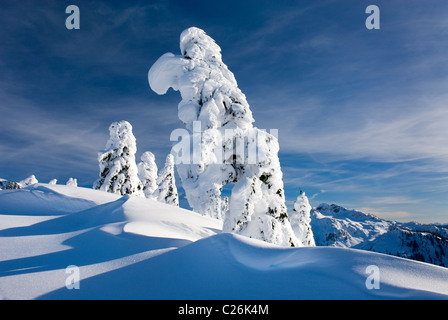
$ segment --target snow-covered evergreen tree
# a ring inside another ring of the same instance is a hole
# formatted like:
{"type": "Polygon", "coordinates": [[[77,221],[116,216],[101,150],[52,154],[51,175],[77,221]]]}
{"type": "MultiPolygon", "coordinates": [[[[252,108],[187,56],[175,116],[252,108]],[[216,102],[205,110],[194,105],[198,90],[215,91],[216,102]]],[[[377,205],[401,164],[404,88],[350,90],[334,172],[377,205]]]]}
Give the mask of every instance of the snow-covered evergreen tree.
{"type": "Polygon", "coordinates": [[[289,214],[291,226],[297,238],[306,246],[315,246],[315,242],[313,232],[311,226],[311,217],[310,215],[312,208],[309,202],[309,200],[305,193],[300,190],[300,194],[294,204],[294,208],[293,212],[289,214]]]}
{"type": "MultiPolygon", "coordinates": [[[[194,211],[217,218],[225,219],[223,231],[240,233],[269,242],[287,246],[297,246],[301,245],[292,231],[288,218],[284,196],[282,174],[278,157],[279,148],[277,138],[252,126],[254,120],[245,96],[239,88],[233,74],[222,61],[221,48],[203,30],[193,27],[182,32],[180,39],[181,56],[168,53],[161,56],[149,70],[148,79],[151,89],[159,94],[165,94],[169,88],[180,91],[182,99],[178,106],[178,118],[184,122],[191,135],[193,144],[193,156],[190,163],[182,163],[176,160],[176,167],[186,193],[187,200],[194,211]],[[224,216],[221,194],[222,187],[230,183],[235,183],[230,199],[229,212],[224,216]],[[199,155],[194,155],[194,150],[199,150],[199,155]],[[255,199],[264,200],[254,204],[255,199]]],[[[174,156],[180,157],[173,149],[174,156]]]]}
{"type": "Polygon", "coordinates": [[[105,150],[98,153],[98,158],[100,170],[100,178],[94,183],[94,189],[123,195],[127,194],[140,196],[144,196],[142,184],[138,177],[138,172],[135,160],[136,146],[136,140],[132,132],[132,127],[130,123],[124,120],[112,123],[109,128],[110,137],[106,144],[105,150]]]}
{"type": "Polygon", "coordinates": [[[9,180],[3,179],[0,178],[0,190],[8,190],[21,189],[21,185],[17,182],[9,180]]]}
{"type": "Polygon", "coordinates": [[[153,153],[147,151],[142,154],[141,158],[141,162],[139,162],[137,166],[138,168],[138,174],[139,178],[142,183],[143,187],[143,191],[146,198],[153,198],[153,194],[157,188],[157,178],[158,170],[157,166],[155,162],[155,157],[153,153]]]}
{"type": "Polygon", "coordinates": [[[178,195],[177,188],[175,183],[174,168],[174,159],[172,154],[168,154],[163,170],[160,173],[157,180],[158,187],[154,194],[158,201],[175,206],[179,206],[178,195]]]}
{"type": "Polygon", "coordinates": [[[77,179],[75,178],[70,177],[68,181],[66,183],[67,186],[71,186],[76,187],[78,186],[77,181],[77,179]]]}
{"type": "Polygon", "coordinates": [[[38,183],[38,181],[35,176],[36,175],[31,175],[25,179],[19,182],[19,183],[21,187],[25,187],[30,185],[38,183]]]}
{"type": "Polygon", "coordinates": [[[53,179],[51,180],[50,180],[48,184],[52,185],[56,185],[57,183],[57,179],[53,179]]]}

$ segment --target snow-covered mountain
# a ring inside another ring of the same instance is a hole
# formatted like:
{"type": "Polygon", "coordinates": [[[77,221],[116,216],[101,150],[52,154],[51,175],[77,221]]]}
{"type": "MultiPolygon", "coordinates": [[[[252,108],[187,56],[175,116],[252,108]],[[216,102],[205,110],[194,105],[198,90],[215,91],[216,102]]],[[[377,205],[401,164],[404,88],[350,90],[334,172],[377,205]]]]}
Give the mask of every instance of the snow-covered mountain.
{"type": "Polygon", "coordinates": [[[429,264],[368,251],[330,247],[310,247],[286,248],[238,235],[222,232],[222,221],[142,197],[113,194],[97,190],[62,185],[37,184],[20,189],[0,191],[0,297],[7,299],[448,299],[448,269],[429,264]],[[378,267],[380,286],[378,290],[369,286],[371,265],[378,267]],[[75,271],[79,278],[78,287],[71,285],[75,271]]]}
{"type": "Polygon", "coordinates": [[[311,211],[311,224],[317,246],[347,247],[378,252],[448,267],[448,230],[446,226],[432,224],[428,225],[420,224],[415,222],[405,223],[394,222],[381,219],[371,214],[353,210],[349,210],[337,205],[322,204],[311,211]]]}

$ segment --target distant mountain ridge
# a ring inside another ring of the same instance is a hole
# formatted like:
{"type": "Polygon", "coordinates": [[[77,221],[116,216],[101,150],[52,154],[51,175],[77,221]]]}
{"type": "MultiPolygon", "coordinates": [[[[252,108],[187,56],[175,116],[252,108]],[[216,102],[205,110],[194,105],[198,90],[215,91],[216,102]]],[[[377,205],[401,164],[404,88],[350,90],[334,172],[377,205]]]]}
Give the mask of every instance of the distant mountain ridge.
{"type": "Polygon", "coordinates": [[[329,205],[324,203],[315,208],[311,212],[311,225],[317,246],[323,246],[344,247],[378,252],[429,263],[441,266],[448,267],[448,226],[437,224],[422,224],[414,222],[403,223],[385,220],[368,213],[355,210],[350,210],[334,204],[329,205]]]}

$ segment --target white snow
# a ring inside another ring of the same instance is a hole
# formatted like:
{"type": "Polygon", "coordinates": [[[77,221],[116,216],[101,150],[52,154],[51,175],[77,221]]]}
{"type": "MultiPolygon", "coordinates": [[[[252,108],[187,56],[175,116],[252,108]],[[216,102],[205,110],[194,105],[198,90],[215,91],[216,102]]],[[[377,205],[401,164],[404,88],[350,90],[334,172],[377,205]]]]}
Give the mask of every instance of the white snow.
{"type": "Polygon", "coordinates": [[[97,190],[60,185],[37,184],[18,190],[5,190],[0,193],[0,295],[3,299],[448,299],[448,269],[392,256],[347,248],[317,247],[285,248],[239,235],[222,233],[222,221],[142,197],[122,196],[97,190]],[[366,268],[370,265],[378,266],[380,273],[380,289],[366,289],[366,268]],[[65,287],[67,277],[66,268],[71,265],[79,266],[80,288],[70,290],[65,287]]]}
{"type": "Polygon", "coordinates": [[[36,175],[32,175],[30,176],[25,179],[20,181],[19,184],[23,187],[38,183],[38,181],[35,176],[36,175]]]}
{"type": "Polygon", "coordinates": [[[171,53],[165,53],[152,65],[151,70],[148,74],[148,81],[152,90],[160,95],[165,94],[170,87],[173,87],[174,90],[178,90],[178,86],[177,82],[179,77],[181,77],[184,73],[183,67],[188,63],[185,60],[171,53]]]}

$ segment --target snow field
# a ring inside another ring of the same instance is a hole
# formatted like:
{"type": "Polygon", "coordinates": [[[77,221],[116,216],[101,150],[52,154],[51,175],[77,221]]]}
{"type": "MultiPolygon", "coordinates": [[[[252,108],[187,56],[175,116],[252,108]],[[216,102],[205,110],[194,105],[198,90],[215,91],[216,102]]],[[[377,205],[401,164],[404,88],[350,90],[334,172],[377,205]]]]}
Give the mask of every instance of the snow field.
{"type": "Polygon", "coordinates": [[[446,268],[376,253],[345,248],[317,247],[286,248],[236,234],[222,233],[222,221],[141,197],[116,195],[96,190],[58,185],[37,184],[20,190],[1,191],[0,198],[0,295],[5,299],[448,299],[448,272],[446,268]],[[377,266],[380,272],[380,289],[369,290],[366,286],[367,277],[366,268],[371,265],[377,266]],[[79,267],[80,288],[69,290],[66,286],[67,277],[66,268],[72,265],[79,267]],[[22,204],[15,209],[16,202],[22,204]]]}

